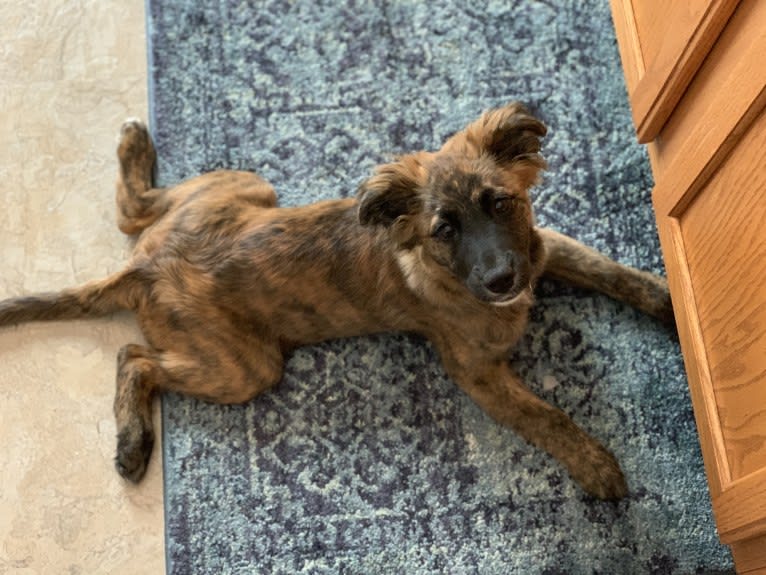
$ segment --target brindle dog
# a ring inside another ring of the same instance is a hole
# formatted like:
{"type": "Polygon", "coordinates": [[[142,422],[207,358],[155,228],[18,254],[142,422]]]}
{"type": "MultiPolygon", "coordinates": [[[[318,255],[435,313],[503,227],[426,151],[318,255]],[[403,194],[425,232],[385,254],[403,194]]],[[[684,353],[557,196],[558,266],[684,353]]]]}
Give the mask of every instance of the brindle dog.
{"type": "Polygon", "coordinates": [[[126,269],[109,277],[57,293],[21,297],[0,302],[0,325],[105,315],[118,310],[134,310],[148,345],[127,344],[118,355],[115,407],[117,434],[116,468],[123,477],[135,482],[143,477],[154,441],[151,415],[152,397],[159,391],[173,391],[220,403],[244,403],[280,382],[285,355],[296,347],[329,339],[396,330],[421,333],[434,344],[450,377],[491,416],[557,458],[588,493],[605,500],[623,497],[628,490],[616,458],[568,417],[529,391],[509,366],[509,351],[524,332],[536,282],[542,274],[601,291],[666,321],[673,321],[667,283],[660,277],[623,266],[559,233],[535,227],[528,193],[546,164],[538,151],[547,128],[517,103],[490,111],[448,140],[438,152],[418,152],[378,167],[374,175],[361,185],[357,198],[326,201],[302,207],[278,208],[273,188],[257,174],[220,170],[163,190],[151,187],[155,150],[145,125],[135,120],[124,123],[118,148],[119,174],[117,185],[118,223],[123,233],[140,235],[126,269]]]}

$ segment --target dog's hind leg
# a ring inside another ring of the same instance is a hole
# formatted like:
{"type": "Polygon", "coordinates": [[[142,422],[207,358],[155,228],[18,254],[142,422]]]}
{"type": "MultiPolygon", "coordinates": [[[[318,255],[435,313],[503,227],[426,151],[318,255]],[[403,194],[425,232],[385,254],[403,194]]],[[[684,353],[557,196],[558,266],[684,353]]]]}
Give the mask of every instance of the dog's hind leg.
{"type": "Polygon", "coordinates": [[[120,475],[133,482],[138,482],[144,475],[155,442],[152,420],[152,401],[157,392],[172,391],[217,403],[236,404],[245,402],[276,384],[281,378],[283,360],[280,350],[275,346],[259,346],[248,338],[222,337],[221,341],[188,352],[156,351],[150,347],[132,344],[123,347],[118,356],[116,391],[114,405],[117,433],[117,447],[115,466],[120,475]]]}
{"type": "Polygon", "coordinates": [[[668,325],[674,325],[674,316],[667,281],[662,277],[618,263],[595,250],[567,236],[549,229],[539,228],[547,254],[546,264],[544,274],[555,279],[563,280],[579,287],[600,291],[613,298],[624,302],[661,320],[668,325]]]}
{"type": "Polygon", "coordinates": [[[118,226],[125,234],[137,234],[150,225],[168,209],[169,203],[164,189],[152,187],[152,175],[156,154],[151,138],[146,126],[140,120],[131,119],[124,122],[121,128],[117,153],[119,164],[116,199],[118,208],[118,226]]]}
{"type": "Polygon", "coordinates": [[[154,443],[154,435],[152,419],[152,400],[159,384],[165,375],[157,361],[157,354],[147,347],[131,344],[123,347],[118,355],[116,389],[114,408],[117,430],[117,450],[115,465],[119,474],[130,481],[137,482],[144,476],[154,443]]]}

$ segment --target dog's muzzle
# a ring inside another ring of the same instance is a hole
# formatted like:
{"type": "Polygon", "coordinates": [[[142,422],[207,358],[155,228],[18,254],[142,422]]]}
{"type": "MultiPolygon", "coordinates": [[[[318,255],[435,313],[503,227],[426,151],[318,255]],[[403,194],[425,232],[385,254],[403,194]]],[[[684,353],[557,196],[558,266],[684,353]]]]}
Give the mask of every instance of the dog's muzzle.
{"type": "Polygon", "coordinates": [[[530,288],[529,267],[528,263],[522,263],[521,265],[496,268],[485,273],[482,279],[481,284],[482,299],[494,305],[507,305],[513,302],[521,293],[530,288]]]}

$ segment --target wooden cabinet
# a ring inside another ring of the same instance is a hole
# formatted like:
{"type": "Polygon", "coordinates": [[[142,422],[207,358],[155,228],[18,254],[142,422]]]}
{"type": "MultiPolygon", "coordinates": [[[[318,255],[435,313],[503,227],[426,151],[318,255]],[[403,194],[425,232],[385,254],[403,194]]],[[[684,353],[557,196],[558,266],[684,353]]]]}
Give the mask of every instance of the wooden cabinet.
{"type": "Polygon", "coordinates": [[[647,142],[656,184],[652,195],[717,525],[722,542],[730,544],[738,573],[766,572],[766,0],[661,2],[657,0],[612,0],[612,11],[639,140],[647,142]]]}

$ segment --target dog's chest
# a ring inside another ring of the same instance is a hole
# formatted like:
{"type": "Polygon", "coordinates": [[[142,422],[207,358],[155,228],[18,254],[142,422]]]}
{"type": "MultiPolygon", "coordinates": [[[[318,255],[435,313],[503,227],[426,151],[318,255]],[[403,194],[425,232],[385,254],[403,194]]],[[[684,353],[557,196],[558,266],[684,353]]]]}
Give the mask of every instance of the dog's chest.
{"type": "Polygon", "coordinates": [[[525,306],[519,306],[511,309],[504,309],[500,312],[482,309],[460,310],[454,309],[449,313],[441,313],[438,321],[434,321],[431,326],[430,338],[437,340],[441,339],[449,341],[451,348],[457,347],[461,348],[479,350],[483,356],[505,357],[521,338],[526,328],[529,308],[525,306]]]}

